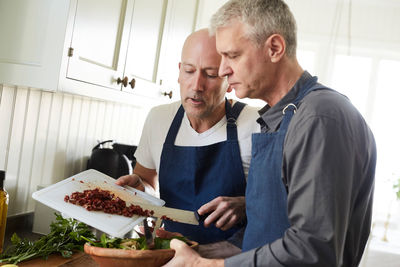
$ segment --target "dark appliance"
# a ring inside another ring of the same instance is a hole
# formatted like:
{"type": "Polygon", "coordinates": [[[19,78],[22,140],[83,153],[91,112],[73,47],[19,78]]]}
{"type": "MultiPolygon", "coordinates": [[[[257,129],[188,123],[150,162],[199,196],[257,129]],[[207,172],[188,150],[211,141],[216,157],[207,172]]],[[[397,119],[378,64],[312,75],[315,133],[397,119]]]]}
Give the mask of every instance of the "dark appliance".
{"type": "Polygon", "coordinates": [[[100,142],[92,149],[92,153],[87,163],[87,169],[94,169],[99,171],[114,178],[117,178],[123,175],[132,174],[136,161],[134,154],[137,146],[118,143],[115,143],[114,140],[109,140],[100,142]]]}

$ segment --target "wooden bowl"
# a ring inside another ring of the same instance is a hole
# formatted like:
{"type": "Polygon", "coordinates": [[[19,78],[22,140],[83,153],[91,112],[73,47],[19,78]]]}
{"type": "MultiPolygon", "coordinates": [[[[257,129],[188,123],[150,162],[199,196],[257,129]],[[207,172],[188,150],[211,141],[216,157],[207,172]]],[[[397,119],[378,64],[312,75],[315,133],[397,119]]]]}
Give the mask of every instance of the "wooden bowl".
{"type": "MultiPolygon", "coordinates": [[[[84,252],[90,255],[95,262],[99,264],[100,267],[115,267],[113,266],[124,267],[138,266],[145,267],[156,267],[166,264],[169,260],[173,258],[175,251],[172,249],[144,250],[129,250],[109,248],[104,248],[91,246],[88,242],[84,246],[84,252]]],[[[197,249],[198,243],[193,241],[189,241],[192,249],[197,249]]]]}

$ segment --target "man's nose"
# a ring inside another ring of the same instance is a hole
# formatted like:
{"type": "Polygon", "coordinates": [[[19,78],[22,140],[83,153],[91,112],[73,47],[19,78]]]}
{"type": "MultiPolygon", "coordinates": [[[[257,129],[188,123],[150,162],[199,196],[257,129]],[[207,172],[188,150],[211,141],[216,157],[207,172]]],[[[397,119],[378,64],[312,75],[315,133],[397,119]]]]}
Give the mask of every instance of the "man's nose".
{"type": "Polygon", "coordinates": [[[224,58],[224,56],[221,60],[220,66],[219,69],[218,74],[220,77],[224,77],[229,75],[233,72],[231,68],[227,62],[224,58]]]}
{"type": "Polygon", "coordinates": [[[204,88],[203,80],[203,76],[202,76],[201,72],[197,72],[194,77],[193,84],[193,90],[198,91],[202,91],[204,88]]]}

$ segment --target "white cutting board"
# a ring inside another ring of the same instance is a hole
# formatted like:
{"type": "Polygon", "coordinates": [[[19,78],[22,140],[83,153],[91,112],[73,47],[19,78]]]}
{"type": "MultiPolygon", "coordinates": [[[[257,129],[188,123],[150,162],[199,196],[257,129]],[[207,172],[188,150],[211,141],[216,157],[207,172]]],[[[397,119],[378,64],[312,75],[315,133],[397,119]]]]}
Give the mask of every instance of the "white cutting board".
{"type": "Polygon", "coordinates": [[[127,188],[116,185],[114,179],[96,170],[90,169],[75,175],[64,180],[33,193],[32,197],[36,200],[58,211],[82,222],[110,235],[114,237],[122,237],[128,232],[132,230],[134,226],[140,223],[145,218],[139,216],[127,217],[120,215],[113,215],[98,211],[88,211],[84,208],[64,201],[65,196],[77,191],[82,192],[87,189],[93,189],[97,187],[104,190],[108,190],[127,202],[127,206],[135,202],[140,203],[149,203],[162,207],[166,202],[141,191],[128,187],[127,188]]]}

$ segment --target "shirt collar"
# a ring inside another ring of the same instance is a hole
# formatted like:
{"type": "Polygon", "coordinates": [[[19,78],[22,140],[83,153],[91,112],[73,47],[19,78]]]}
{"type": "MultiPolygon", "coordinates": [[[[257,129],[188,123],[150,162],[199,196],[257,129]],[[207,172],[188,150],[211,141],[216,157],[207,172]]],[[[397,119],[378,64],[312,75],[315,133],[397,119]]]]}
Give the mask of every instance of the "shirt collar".
{"type": "Polygon", "coordinates": [[[257,120],[261,127],[261,132],[276,131],[278,128],[282,119],[282,111],[288,104],[293,102],[300,91],[304,86],[307,81],[313,77],[305,70],[302,75],[291,89],[277,104],[272,107],[271,108],[268,104],[258,111],[260,116],[257,120]]]}

